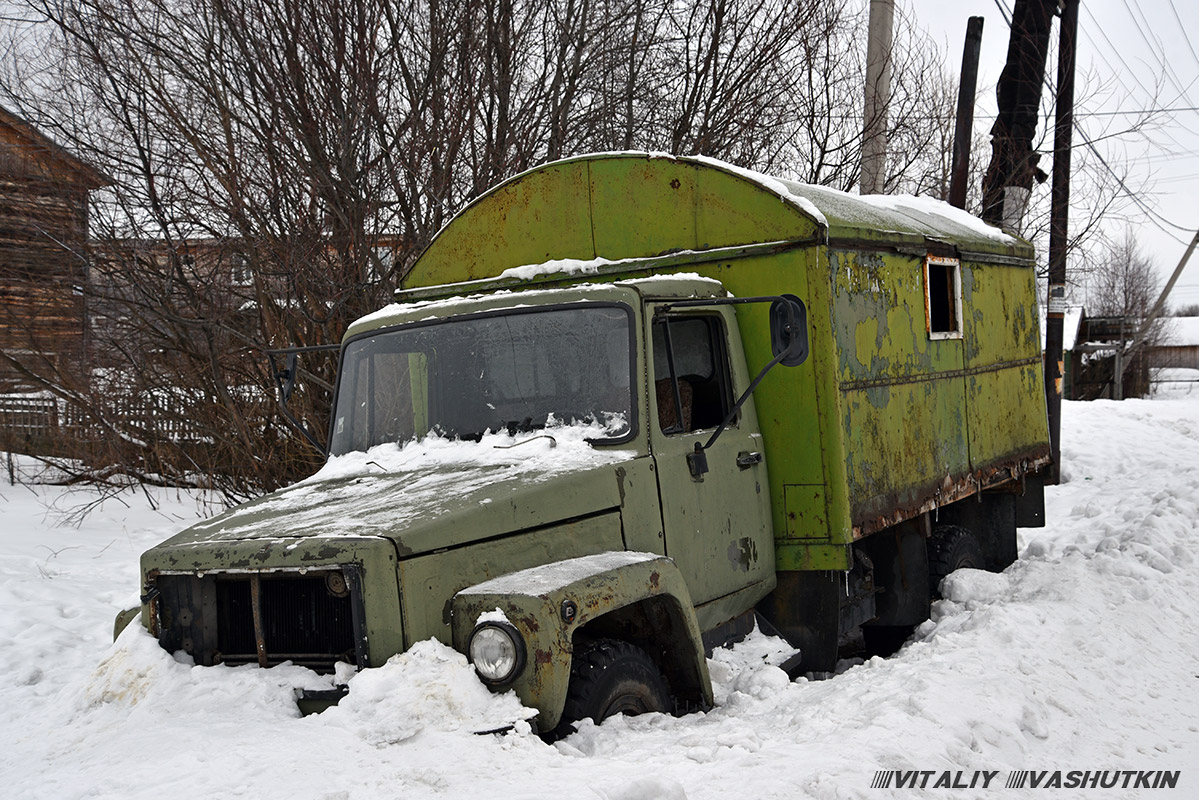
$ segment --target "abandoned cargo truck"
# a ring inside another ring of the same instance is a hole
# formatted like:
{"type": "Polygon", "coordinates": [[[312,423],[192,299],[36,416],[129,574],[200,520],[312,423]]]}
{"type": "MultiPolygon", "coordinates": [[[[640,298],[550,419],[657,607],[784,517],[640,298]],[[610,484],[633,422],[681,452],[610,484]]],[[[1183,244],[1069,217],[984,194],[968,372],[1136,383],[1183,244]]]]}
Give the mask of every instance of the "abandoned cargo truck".
{"type": "Polygon", "coordinates": [[[705,159],[617,153],[567,159],[519,175],[478,198],[439,233],[405,278],[396,303],[354,323],[343,337],[326,466],[312,478],[202,522],[143,554],[141,621],[167,650],[187,652],[199,665],[296,662],[326,672],[379,665],[419,640],[435,637],[469,656],[481,680],[498,691],[513,689],[548,733],[585,717],[703,707],[713,701],[704,651],[738,639],[758,622],[799,647],[803,670],[830,671],[843,644],[898,641],[927,616],[940,577],[962,565],[1001,571],[1016,558],[1016,526],[1043,524],[1043,488],[1038,476],[1049,455],[1031,247],[946,205],[912,198],[864,198],[768,178],[705,159]]]}

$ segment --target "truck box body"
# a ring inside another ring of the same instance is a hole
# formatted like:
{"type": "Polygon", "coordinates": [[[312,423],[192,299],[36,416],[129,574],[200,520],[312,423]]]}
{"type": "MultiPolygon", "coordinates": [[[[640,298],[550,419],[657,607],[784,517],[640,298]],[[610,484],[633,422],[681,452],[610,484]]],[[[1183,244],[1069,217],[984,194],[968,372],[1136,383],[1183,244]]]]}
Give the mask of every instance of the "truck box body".
{"type": "MultiPolygon", "coordinates": [[[[736,297],[793,294],[807,303],[811,357],[801,368],[773,370],[754,393],[767,458],[778,570],[848,570],[851,541],[1022,474],[1047,462],[1049,452],[1037,320],[1032,247],[942,203],[913,198],[861,197],[758,175],[705,159],[616,153],[553,163],[516,177],[478,199],[441,232],[403,281],[404,299],[686,271],[715,279],[736,297]]],[[[758,369],[772,358],[765,317],[743,308],[737,313],[750,370],[758,369]]]]}

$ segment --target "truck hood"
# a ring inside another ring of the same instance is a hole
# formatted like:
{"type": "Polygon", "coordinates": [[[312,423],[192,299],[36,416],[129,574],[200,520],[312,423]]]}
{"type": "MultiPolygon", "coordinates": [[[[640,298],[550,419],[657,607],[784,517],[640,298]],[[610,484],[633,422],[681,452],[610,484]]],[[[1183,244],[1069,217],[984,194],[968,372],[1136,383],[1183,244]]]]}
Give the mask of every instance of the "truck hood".
{"type": "Polygon", "coordinates": [[[384,537],[392,541],[400,558],[620,507],[623,471],[619,466],[637,457],[635,451],[592,448],[585,440],[589,427],[549,429],[545,434],[487,435],[479,442],[453,441],[432,437],[405,445],[382,445],[371,450],[333,458],[312,478],[249,502],[193,526],[161,544],[158,549],[188,549],[240,543],[253,545],[262,555],[277,548],[292,550],[307,542],[384,537]]]}

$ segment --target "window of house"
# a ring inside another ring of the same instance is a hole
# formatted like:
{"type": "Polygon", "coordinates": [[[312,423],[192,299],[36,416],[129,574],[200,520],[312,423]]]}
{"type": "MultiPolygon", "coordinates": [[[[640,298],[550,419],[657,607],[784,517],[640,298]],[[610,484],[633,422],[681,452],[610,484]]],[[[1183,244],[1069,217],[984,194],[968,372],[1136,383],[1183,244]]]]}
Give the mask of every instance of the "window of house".
{"type": "Polygon", "coordinates": [[[927,328],[931,339],[961,338],[962,333],[960,259],[929,255],[926,259],[924,267],[927,328]]]}
{"type": "Polygon", "coordinates": [[[715,314],[657,319],[653,325],[653,369],[660,430],[669,435],[714,428],[722,422],[732,406],[731,380],[720,320],[715,314]]]}
{"type": "Polygon", "coordinates": [[[395,251],[389,246],[374,246],[371,256],[368,260],[367,271],[367,280],[373,282],[385,279],[392,273],[395,265],[395,251]]]}
{"type": "Polygon", "coordinates": [[[238,254],[234,254],[231,260],[231,280],[234,285],[247,285],[252,283],[252,276],[247,259],[244,255],[238,254]]]}

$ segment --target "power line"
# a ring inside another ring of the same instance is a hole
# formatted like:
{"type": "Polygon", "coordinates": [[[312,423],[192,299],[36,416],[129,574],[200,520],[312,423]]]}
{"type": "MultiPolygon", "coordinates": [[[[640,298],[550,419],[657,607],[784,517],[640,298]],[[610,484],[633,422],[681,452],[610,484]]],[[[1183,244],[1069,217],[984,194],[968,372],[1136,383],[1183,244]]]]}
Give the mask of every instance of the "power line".
{"type": "Polygon", "coordinates": [[[1199,54],[1197,54],[1192,44],[1186,27],[1182,22],[1175,6],[1173,0],[1169,0],[1169,4],[1174,17],[1178,25],[1178,29],[1183,35],[1191,55],[1197,66],[1199,66],[1199,54]]]}
{"type": "Polygon", "coordinates": [[[1125,110],[1099,111],[1086,112],[1083,114],[1076,113],[1076,116],[1106,116],[1129,115],[1199,111],[1199,106],[1170,106],[1165,107],[1125,110]]]}
{"type": "MultiPolygon", "coordinates": [[[[1122,0],[1124,7],[1132,18],[1135,27],[1141,39],[1145,44],[1149,51],[1156,59],[1167,79],[1179,91],[1180,97],[1184,97],[1193,104],[1185,88],[1181,84],[1170,60],[1166,58],[1159,40],[1153,39],[1147,34],[1145,29],[1150,27],[1148,21],[1144,16],[1144,11],[1138,7],[1140,15],[1140,20],[1138,20],[1138,11],[1129,5],[1128,0],[1122,0]]],[[[1194,80],[1187,86],[1194,84],[1194,80]]]]}
{"type": "MultiPolygon", "coordinates": [[[[1148,206],[1138,193],[1132,191],[1106,160],[1081,128],[1076,115],[1073,125],[1075,133],[1079,135],[1082,144],[1087,147],[1128,198],[1138,207],[1148,220],[1164,234],[1180,244],[1187,245],[1165,226],[1190,233],[1194,228],[1179,225],[1166,218],[1154,209],[1148,206]]],[[[1139,85],[1148,92],[1135,73],[1124,60],[1120,53],[1096,22],[1099,32],[1121,63],[1139,85]]],[[[1128,87],[1123,84],[1118,72],[1104,57],[1100,55],[1122,87],[1128,92],[1128,87]]],[[[1042,81],[1056,101],[1056,90],[1046,73],[1042,81]]],[[[1001,13],[1006,11],[1002,0],[994,0],[1000,9],[1001,13]]],[[[1010,15],[1005,14],[1005,19],[1010,30],[1011,24],[1010,15]]],[[[1087,31],[1082,29],[1083,33],[1094,43],[1087,31]]],[[[1170,136],[1175,143],[1181,145],[1170,136]]]]}

